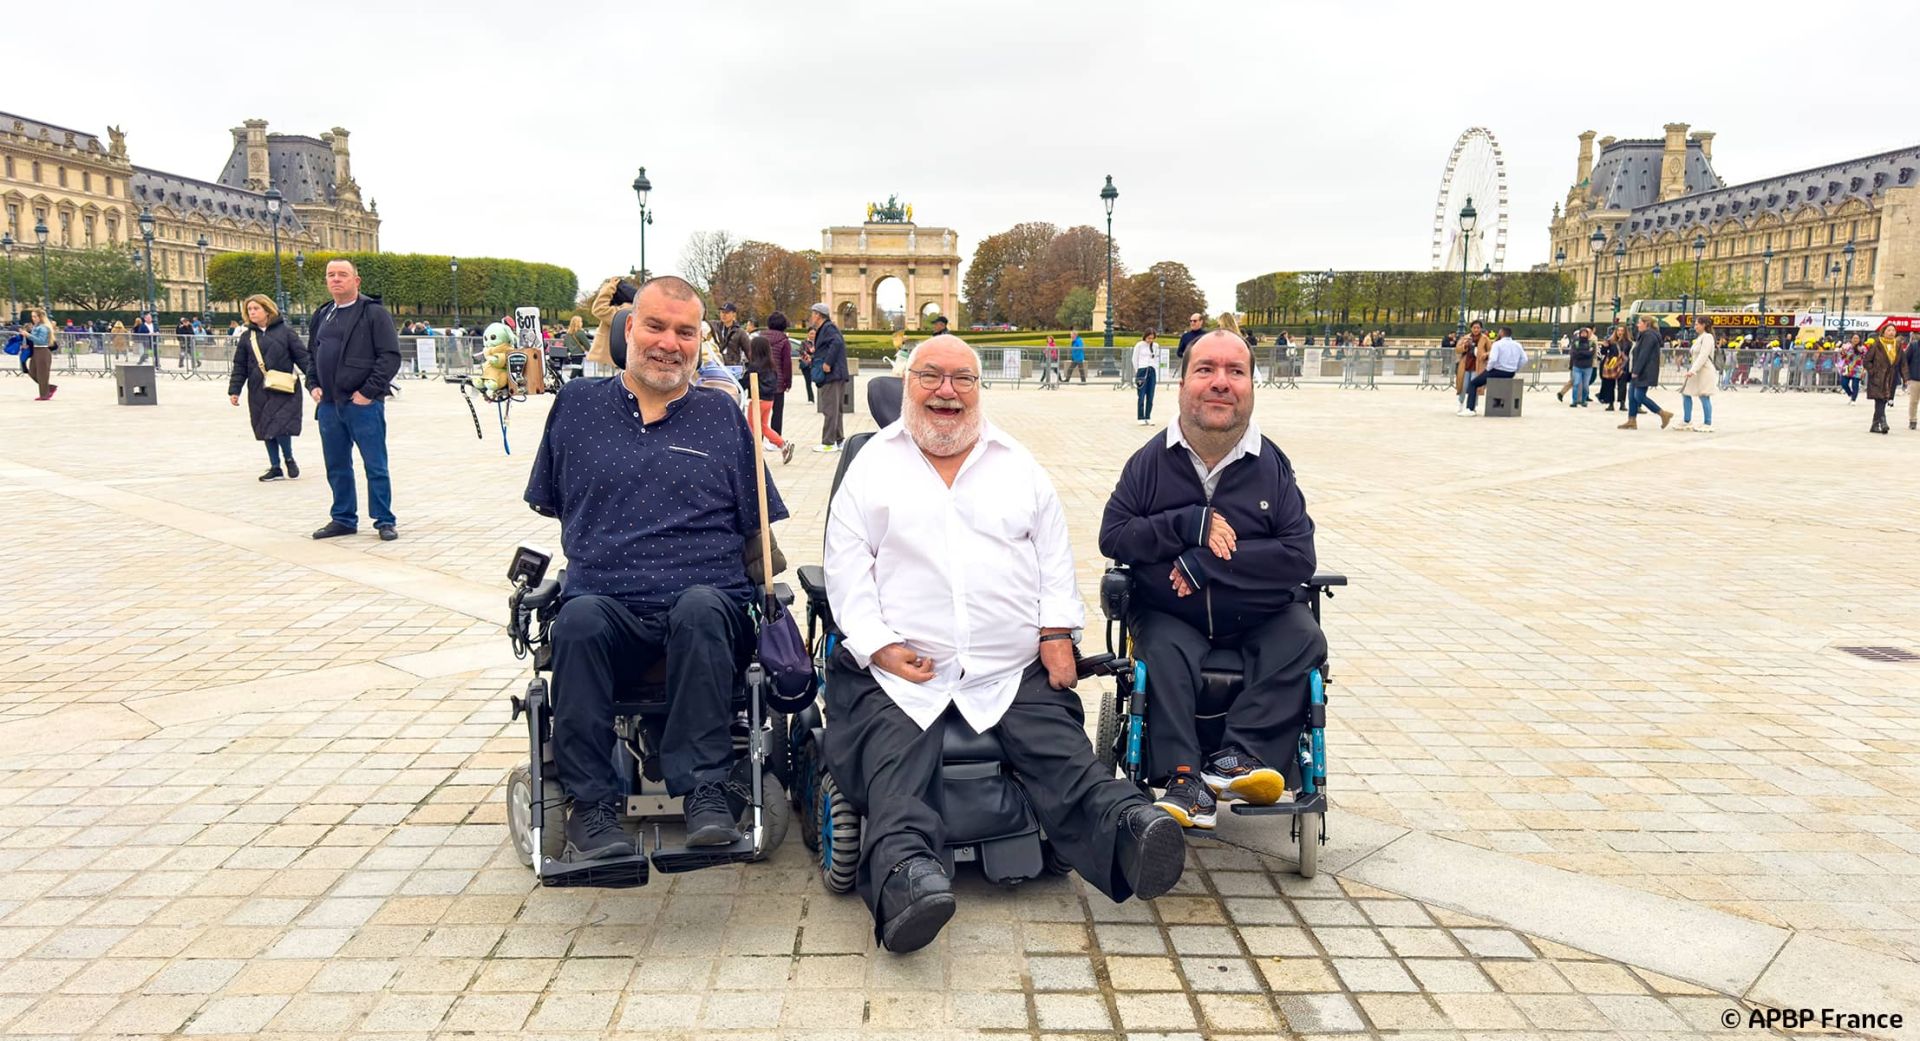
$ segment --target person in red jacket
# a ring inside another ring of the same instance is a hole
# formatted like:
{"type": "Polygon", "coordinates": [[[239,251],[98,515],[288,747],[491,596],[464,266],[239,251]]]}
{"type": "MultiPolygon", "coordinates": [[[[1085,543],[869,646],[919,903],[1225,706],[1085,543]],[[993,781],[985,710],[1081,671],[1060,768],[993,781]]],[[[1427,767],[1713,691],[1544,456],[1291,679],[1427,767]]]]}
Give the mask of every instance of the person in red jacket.
{"type": "Polygon", "coordinates": [[[1099,535],[1100,552],[1134,571],[1128,626],[1136,657],[1147,665],[1147,774],[1166,790],[1156,804],[1189,827],[1212,828],[1219,798],[1267,805],[1283,800],[1299,779],[1295,751],[1307,715],[1309,672],[1325,653],[1325,642],[1303,589],[1316,570],[1314,527],[1288,458],[1254,424],[1253,350],[1232,330],[1215,330],[1192,343],[1179,387],[1179,416],[1130,458],[1106,507],[1099,535]],[[1202,659],[1215,648],[1239,650],[1244,662],[1245,686],[1229,710],[1218,747],[1202,749],[1196,717],[1202,659]]]}

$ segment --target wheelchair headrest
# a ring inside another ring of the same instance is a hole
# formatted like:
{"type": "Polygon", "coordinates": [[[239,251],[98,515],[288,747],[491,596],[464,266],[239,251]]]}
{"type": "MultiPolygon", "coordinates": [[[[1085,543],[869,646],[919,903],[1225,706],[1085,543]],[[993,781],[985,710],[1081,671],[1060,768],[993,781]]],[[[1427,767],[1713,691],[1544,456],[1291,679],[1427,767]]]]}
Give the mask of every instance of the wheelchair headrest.
{"type": "Polygon", "coordinates": [[[867,398],[869,410],[877,425],[885,427],[898,420],[901,414],[903,402],[904,386],[902,377],[887,375],[872,378],[868,383],[867,398]]]}
{"type": "Polygon", "coordinates": [[[627,336],[626,331],[629,318],[632,312],[632,307],[622,307],[614,314],[608,333],[610,340],[608,347],[613,366],[617,370],[624,370],[626,366],[627,336]]]}

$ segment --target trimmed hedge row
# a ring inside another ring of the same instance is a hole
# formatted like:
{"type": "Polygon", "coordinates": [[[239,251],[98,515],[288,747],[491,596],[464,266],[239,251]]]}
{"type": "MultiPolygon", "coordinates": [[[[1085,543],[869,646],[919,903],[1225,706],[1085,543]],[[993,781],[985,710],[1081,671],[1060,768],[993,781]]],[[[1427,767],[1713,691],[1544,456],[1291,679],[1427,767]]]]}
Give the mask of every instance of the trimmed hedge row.
{"type": "MultiPolygon", "coordinates": [[[[448,255],[330,252],[308,255],[302,270],[283,251],[280,269],[289,301],[305,300],[315,307],[328,298],[323,274],[328,260],[350,259],[362,278],[362,292],[376,296],[396,315],[445,317],[453,314],[454,278],[448,255]]],[[[579,292],[577,276],[567,267],[509,259],[476,257],[459,259],[458,283],[459,313],[466,324],[510,313],[517,306],[538,306],[545,314],[575,308],[579,292]]],[[[209,260],[207,278],[211,297],[218,301],[236,302],[253,293],[272,294],[275,273],[272,253],[226,253],[209,260]]]]}

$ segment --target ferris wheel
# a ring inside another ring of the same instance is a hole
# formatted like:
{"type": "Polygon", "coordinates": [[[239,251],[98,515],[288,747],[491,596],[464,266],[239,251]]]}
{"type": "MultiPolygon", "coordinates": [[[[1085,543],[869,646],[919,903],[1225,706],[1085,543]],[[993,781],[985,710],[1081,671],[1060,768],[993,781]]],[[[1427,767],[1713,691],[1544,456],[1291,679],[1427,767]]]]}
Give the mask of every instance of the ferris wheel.
{"type": "Polygon", "coordinates": [[[1484,127],[1470,127],[1458,137],[1446,162],[1434,212],[1432,246],[1432,270],[1461,270],[1464,259],[1466,269],[1477,272],[1486,268],[1503,271],[1508,230],[1508,191],[1503,157],[1494,135],[1484,127]],[[1463,233],[1460,214],[1470,200],[1478,216],[1470,233],[1463,233]]]}

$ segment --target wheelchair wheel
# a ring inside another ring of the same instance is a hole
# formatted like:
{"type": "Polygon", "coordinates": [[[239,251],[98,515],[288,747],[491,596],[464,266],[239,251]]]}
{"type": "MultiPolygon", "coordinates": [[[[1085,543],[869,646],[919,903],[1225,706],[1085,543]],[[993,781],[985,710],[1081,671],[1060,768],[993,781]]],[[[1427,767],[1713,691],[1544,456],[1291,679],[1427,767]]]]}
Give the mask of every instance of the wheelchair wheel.
{"type": "Polygon", "coordinates": [[[819,822],[819,864],[822,882],[830,892],[845,893],[854,889],[858,864],[861,853],[861,819],[852,805],[840,791],[829,772],[822,769],[819,774],[815,817],[819,822]]]}
{"type": "MultiPolygon", "coordinates": [[[[771,769],[762,772],[763,824],[765,831],[765,839],[762,852],[752,860],[759,861],[767,860],[781,844],[789,828],[792,816],[792,810],[785,788],[771,769]]],[[[741,824],[744,833],[751,828],[751,807],[742,815],[741,824]]]]}
{"type": "MultiPolygon", "coordinates": [[[[535,863],[531,831],[532,782],[530,764],[523,763],[514,767],[510,773],[506,789],[508,828],[516,854],[523,865],[531,868],[535,863]]],[[[550,778],[543,778],[542,804],[544,808],[544,816],[540,855],[547,860],[563,860],[565,851],[565,795],[558,782],[550,778]]]]}
{"type": "Polygon", "coordinates": [[[1122,724],[1117,695],[1102,691],[1094,747],[1098,760],[1112,775],[1118,775],[1122,724]]]}
{"type": "Polygon", "coordinates": [[[1298,853],[1298,872],[1301,877],[1310,879],[1316,877],[1318,856],[1320,847],[1321,813],[1299,813],[1294,820],[1297,829],[1298,853]]]}
{"type": "Polygon", "coordinates": [[[815,763],[812,749],[809,745],[796,751],[793,758],[795,782],[791,790],[791,799],[804,845],[810,853],[817,855],[820,849],[821,837],[815,810],[822,770],[815,763]]]}

